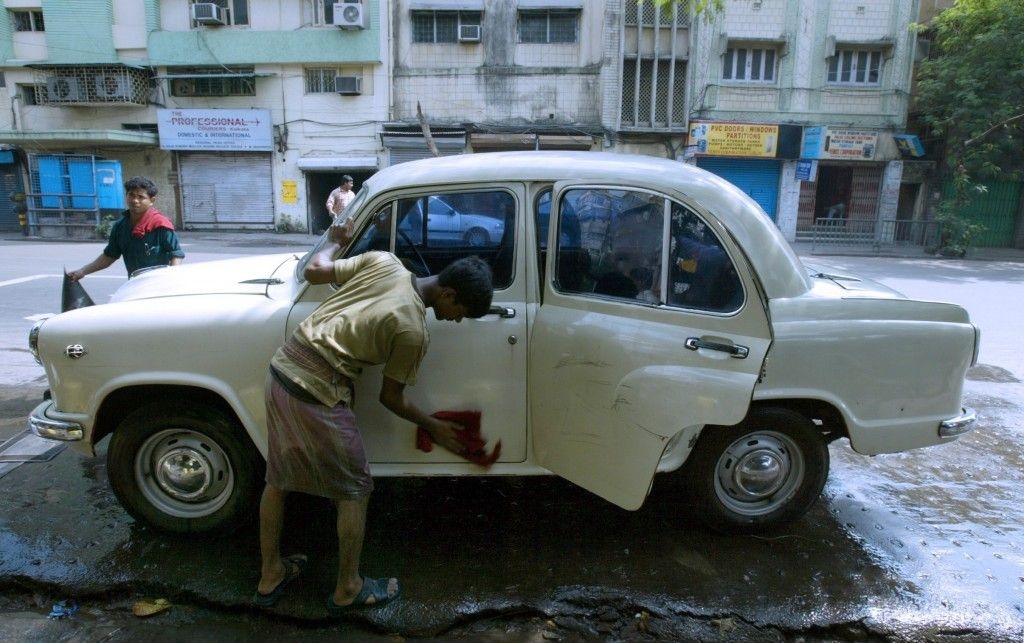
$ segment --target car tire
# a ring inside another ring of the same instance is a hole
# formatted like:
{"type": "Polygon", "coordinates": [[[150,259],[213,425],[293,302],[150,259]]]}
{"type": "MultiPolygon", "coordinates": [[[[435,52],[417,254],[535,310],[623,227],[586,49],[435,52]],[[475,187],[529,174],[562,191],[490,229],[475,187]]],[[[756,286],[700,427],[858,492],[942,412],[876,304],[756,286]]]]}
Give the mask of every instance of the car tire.
{"type": "Polygon", "coordinates": [[[465,238],[467,245],[474,247],[483,247],[489,244],[490,238],[487,232],[480,228],[473,228],[466,232],[465,238]]]}
{"type": "Polygon", "coordinates": [[[148,404],[128,414],[112,434],[107,454],[107,468],[112,489],[124,508],[135,518],[161,530],[176,533],[224,533],[246,524],[253,515],[263,486],[264,460],[238,422],[217,406],[179,401],[148,404]]]}
{"type": "Polygon", "coordinates": [[[729,533],[749,533],[771,529],[791,521],[807,512],[820,495],[829,472],[829,454],[826,440],[807,417],[789,409],[763,406],[752,410],[738,426],[705,426],[683,471],[688,494],[697,502],[698,515],[714,530],[729,533]]]}

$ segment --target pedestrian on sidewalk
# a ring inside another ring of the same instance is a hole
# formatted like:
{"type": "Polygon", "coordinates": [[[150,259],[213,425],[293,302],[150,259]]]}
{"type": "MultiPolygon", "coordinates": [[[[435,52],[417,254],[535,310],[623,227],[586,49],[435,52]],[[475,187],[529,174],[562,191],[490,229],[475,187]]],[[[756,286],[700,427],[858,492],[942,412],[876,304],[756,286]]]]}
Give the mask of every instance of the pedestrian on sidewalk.
{"type": "Polygon", "coordinates": [[[331,192],[326,202],[326,207],[333,221],[339,223],[343,222],[337,218],[344,209],[354,198],[355,194],[352,189],[355,180],[348,174],[342,176],[338,187],[331,192]]]}

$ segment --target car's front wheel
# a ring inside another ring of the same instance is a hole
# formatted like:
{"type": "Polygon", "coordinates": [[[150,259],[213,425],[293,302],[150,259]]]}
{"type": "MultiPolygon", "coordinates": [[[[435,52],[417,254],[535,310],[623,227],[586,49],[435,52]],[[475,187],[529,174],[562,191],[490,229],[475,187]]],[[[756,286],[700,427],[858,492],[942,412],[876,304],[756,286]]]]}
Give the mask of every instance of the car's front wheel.
{"type": "Polygon", "coordinates": [[[108,473],[113,490],[124,508],[135,518],[165,531],[183,533],[228,531],[245,523],[252,513],[263,485],[264,461],[240,425],[225,412],[212,405],[162,402],[140,407],[124,418],[112,435],[107,455],[108,473]]]}
{"type": "Polygon", "coordinates": [[[685,468],[687,490],[696,501],[701,517],[713,528],[724,532],[743,533],[769,529],[793,520],[806,512],[819,497],[828,475],[829,457],[827,442],[809,419],[790,409],[766,407],[753,409],[740,424],[733,426],[710,426],[705,428],[697,442],[685,468]]]}

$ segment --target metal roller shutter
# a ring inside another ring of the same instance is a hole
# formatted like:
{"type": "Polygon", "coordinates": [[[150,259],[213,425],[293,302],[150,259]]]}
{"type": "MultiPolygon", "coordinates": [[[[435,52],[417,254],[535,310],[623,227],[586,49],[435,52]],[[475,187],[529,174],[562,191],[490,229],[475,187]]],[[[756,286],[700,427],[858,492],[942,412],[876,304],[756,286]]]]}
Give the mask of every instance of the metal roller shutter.
{"type": "Polygon", "coordinates": [[[270,153],[182,153],[179,157],[179,173],[182,196],[183,218],[186,227],[234,228],[245,227],[274,227],[274,207],[271,158],[270,153]]]}
{"type": "Polygon", "coordinates": [[[713,173],[729,181],[749,195],[760,205],[773,221],[776,219],[779,190],[779,181],[781,165],[779,161],[764,159],[708,158],[698,158],[697,166],[713,173]]]}

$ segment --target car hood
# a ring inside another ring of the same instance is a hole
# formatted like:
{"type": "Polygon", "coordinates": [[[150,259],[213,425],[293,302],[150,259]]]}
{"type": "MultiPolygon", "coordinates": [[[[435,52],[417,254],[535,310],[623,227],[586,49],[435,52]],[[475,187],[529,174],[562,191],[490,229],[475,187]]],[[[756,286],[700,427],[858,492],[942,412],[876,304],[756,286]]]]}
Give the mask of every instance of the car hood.
{"type": "Polygon", "coordinates": [[[294,279],[294,267],[300,256],[294,253],[251,256],[158,268],[136,274],[115,292],[111,298],[111,302],[128,301],[161,297],[213,294],[242,294],[265,295],[270,285],[280,284],[294,279]]]}

